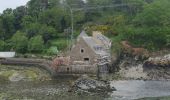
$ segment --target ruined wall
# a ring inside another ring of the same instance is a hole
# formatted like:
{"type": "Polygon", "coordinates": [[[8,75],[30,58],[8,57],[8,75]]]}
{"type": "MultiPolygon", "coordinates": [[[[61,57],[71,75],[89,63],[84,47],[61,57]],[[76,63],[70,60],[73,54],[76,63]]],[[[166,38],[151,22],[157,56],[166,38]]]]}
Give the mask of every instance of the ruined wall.
{"type": "Polygon", "coordinates": [[[95,63],[96,63],[97,56],[93,50],[88,46],[82,38],[80,38],[75,45],[74,47],[73,45],[73,47],[70,54],[71,64],[79,63],[83,63],[81,64],[85,63],[84,60],[84,58],[89,58],[89,62],[86,62],[86,64],[91,64],[91,65],[95,63]],[[82,53],[81,54],[81,49],[84,49],[84,52],[82,53]]]}

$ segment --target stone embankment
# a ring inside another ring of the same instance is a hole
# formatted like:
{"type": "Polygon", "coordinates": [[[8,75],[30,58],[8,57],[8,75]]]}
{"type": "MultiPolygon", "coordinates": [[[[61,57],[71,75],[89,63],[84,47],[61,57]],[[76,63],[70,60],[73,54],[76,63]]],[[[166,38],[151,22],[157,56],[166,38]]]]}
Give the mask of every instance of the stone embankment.
{"type": "Polygon", "coordinates": [[[52,61],[47,60],[43,59],[35,59],[21,58],[3,58],[5,59],[0,59],[0,64],[5,65],[12,65],[27,66],[36,66],[42,68],[46,70],[53,76],[57,75],[56,74],[56,73],[51,64],[52,64],[52,61]]]}

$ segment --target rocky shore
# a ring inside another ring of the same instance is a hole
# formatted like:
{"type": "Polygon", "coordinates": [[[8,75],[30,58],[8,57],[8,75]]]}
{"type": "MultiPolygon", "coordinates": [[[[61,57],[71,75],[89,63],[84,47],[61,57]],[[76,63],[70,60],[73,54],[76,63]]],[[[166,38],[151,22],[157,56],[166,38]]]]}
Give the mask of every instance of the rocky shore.
{"type": "Polygon", "coordinates": [[[119,79],[130,80],[128,79],[139,80],[169,80],[170,78],[170,54],[166,54],[163,56],[159,56],[149,57],[149,58],[144,60],[142,59],[134,59],[136,58],[129,55],[122,54],[119,59],[117,63],[117,65],[113,65],[113,67],[116,67],[117,71],[114,72],[115,75],[115,72],[117,76],[117,74],[119,75],[119,79]]]}
{"type": "Polygon", "coordinates": [[[83,75],[83,76],[76,80],[72,85],[69,91],[70,92],[74,92],[80,94],[85,93],[104,95],[108,95],[106,94],[110,93],[114,91],[116,91],[116,90],[115,88],[110,86],[110,82],[108,81],[102,81],[96,80],[91,78],[86,75],[83,75]]]}
{"type": "Polygon", "coordinates": [[[147,60],[144,62],[143,66],[144,72],[146,72],[149,78],[149,79],[158,80],[163,80],[167,79],[165,80],[170,80],[170,54],[168,54],[168,55],[156,57],[151,57],[147,60]]]}

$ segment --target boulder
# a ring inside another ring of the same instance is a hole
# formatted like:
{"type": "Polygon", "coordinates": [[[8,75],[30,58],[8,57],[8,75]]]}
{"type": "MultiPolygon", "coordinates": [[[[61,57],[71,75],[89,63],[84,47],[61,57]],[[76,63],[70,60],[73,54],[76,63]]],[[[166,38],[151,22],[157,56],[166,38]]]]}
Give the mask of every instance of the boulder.
{"type": "Polygon", "coordinates": [[[170,54],[168,55],[166,55],[162,57],[158,57],[152,58],[151,57],[146,61],[145,61],[143,65],[145,66],[143,67],[170,67],[170,54]]]}
{"type": "Polygon", "coordinates": [[[116,91],[117,90],[113,87],[111,87],[109,82],[104,81],[100,81],[90,78],[87,76],[83,76],[81,77],[75,81],[73,85],[72,85],[70,90],[68,91],[73,92],[81,93],[79,92],[93,93],[106,94],[110,92],[116,91]]]}
{"type": "Polygon", "coordinates": [[[164,55],[166,56],[154,57],[150,58],[146,61],[144,62],[143,66],[144,72],[146,72],[149,79],[154,80],[169,80],[170,78],[170,55],[164,55]]]}

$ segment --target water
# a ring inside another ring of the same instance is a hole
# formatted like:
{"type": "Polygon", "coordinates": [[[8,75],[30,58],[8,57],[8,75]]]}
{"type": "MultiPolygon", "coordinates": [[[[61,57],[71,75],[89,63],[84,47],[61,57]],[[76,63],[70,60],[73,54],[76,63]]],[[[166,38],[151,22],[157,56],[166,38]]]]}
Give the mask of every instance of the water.
{"type": "Polygon", "coordinates": [[[119,100],[128,100],[141,98],[148,97],[155,97],[170,96],[170,81],[142,81],[132,80],[130,81],[112,81],[111,84],[113,86],[118,90],[113,93],[112,93],[110,98],[115,98],[119,100]]]}

